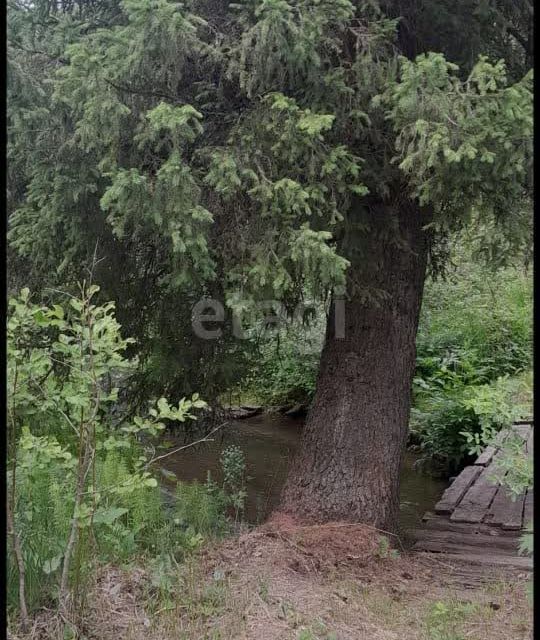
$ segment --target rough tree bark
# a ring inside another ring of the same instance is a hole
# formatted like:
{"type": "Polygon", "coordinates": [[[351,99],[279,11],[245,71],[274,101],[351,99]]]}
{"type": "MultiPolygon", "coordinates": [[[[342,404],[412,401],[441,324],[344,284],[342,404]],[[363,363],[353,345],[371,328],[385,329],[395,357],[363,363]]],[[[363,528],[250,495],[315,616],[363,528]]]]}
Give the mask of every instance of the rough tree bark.
{"type": "Polygon", "coordinates": [[[353,252],[347,251],[351,258],[344,310],[344,338],[337,336],[334,312],[328,318],[325,346],[322,353],[316,393],[306,421],[299,451],[292,465],[282,496],[283,511],[317,522],[340,520],[363,522],[388,531],[396,531],[399,509],[399,475],[407,434],[416,351],[415,342],[429,247],[429,234],[421,228],[429,222],[428,213],[409,201],[403,201],[397,205],[374,204],[359,215],[358,222],[370,225],[370,231],[353,252]]]}

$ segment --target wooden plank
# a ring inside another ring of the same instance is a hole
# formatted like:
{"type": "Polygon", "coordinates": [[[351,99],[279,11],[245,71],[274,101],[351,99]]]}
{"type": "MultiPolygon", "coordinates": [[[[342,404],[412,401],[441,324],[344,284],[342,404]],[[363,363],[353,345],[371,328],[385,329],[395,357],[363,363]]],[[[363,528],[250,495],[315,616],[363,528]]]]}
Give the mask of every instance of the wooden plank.
{"type": "Polygon", "coordinates": [[[509,429],[501,429],[496,435],[493,440],[493,444],[499,447],[504,443],[509,434],[509,429]]]}
{"type": "Polygon", "coordinates": [[[534,501],[533,498],[533,489],[531,488],[527,490],[524,502],[523,527],[527,527],[529,523],[533,522],[533,505],[534,501]]]}
{"type": "MultiPolygon", "coordinates": [[[[501,579],[506,571],[506,569],[499,567],[492,571],[486,571],[484,566],[461,561],[455,562],[452,557],[447,556],[444,559],[449,570],[445,575],[445,583],[448,587],[453,585],[458,587],[458,589],[469,588],[479,589],[491,584],[496,583],[500,585],[501,579]]],[[[416,554],[420,560],[427,560],[432,567],[437,566],[440,561],[436,554],[423,551],[417,551],[416,554]]],[[[515,571],[510,567],[511,572],[515,571]]]]}
{"type": "Polygon", "coordinates": [[[475,523],[453,522],[446,516],[433,516],[423,520],[423,526],[425,530],[443,531],[454,532],[459,534],[464,533],[472,535],[483,535],[492,537],[496,539],[500,537],[515,538],[519,537],[519,532],[504,530],[499,527],[492,526],[486,523],[475,523]]]}
{"type": "Polygon", "coordinates": [[[492,445],[488,445],[476,460],[474,464],[480,466],[484,466],[490,463],[498,448],[492,445]]]}
{"type": "Polygon", "coordinates": [[[485,466],[491,462],[494,456],[511,432],[507,429],[502,429],[504,430],[499,431],[493,440],[492,444],[487,446],[484,450],[476,460],[474,464],[476,465],[485,466]]]}
{"type": "Polygon", "coordinates": [[[435,512],[441,514],[448,514],[452,512],[481,472],[482,468],[477,466],[469,466],[464,469],[456,478],[450,486],[446,489],[438,503],[435,506],[435,512]]]}
{"type": "Polygon", "coordinates": [[[507,557],[512,558],[518,556],[517,549],[511,548],[496,548],[490,547],[482,549],[477,546],[455,543],[444,541],[420,539],[413,545],[413,550],[421,550],[430,551],[438,553],[453,553],[461,555],[478,554],[490,557],[507,557]]]}
{"type": "MultiPolygon", "coordinates": [[[[493,457],[490,466],[491,476],[500,476],[503,469],[497,468],[497,461],[505,455],[505,449],[499,448],[493,457]]],[[[513,435],[511,432],[508,432],[505,440],[513,435]]],[[[490,475],[488,472],[488,477],[490,475]]]]}
{"type": "Polygon", "coordinates": [[[478,534],[462,532],[463,533],[457,533],[449,531],[444,531],[421,529],[416,529],[409,532],[416,542],[429,542],[464,546],[479,547],[485,549],[504,549],[517,552],[519,545],[519,537],[515,536],[513,537],[501,535],[502,536],[492,536],[484,534],[478,534]]]}
{"type": "Polygon", "coordinates": [[[467,492],[449,518],[454,521],[475,523],[482,522],[487,511],[497,491],[497,484],[493,484],[491,479],[492,471],[489,466],[484,468],[479,467],[482,471],[471,488],[467,492]]]}
{"type": "MultiPolygon", "coordinates": [[[[466,553],[461,554],[457,553],[441,553],[442,559],[450,561],[466,562],[468,565],[477,564],[483,565],[485,564],[490,565],[509,566],[532,571],[533,567],[532,558],[528,557],[514,556],[503,556],[486,554],[466,553]]],[[[430,554],[424,554],[427,556],[430,554]]]]}
{"type": "Polygon", "coordinates": [[[528,438],[530,432],[532,428],[530,425],[526,424],[516,424],[518,425],[514,425],[512,431],[518,435],[526,442],[528,438]]]}
{"type": "Polygon", "coordinates": [[[517,498],[515,502],[512,502],[513,508],[505,521],[502,525],[502,529],[509,530],[520,531],[523,527],[523,521],[524,505],[525,493],[517,498]]]}
{"type": "Polygon", "coordinates": [[[513,500],[510,492],[505,487],[500,486],[497,491],[489,510],[484,518],[484,522],[494,525],[498,525],[507,530],[520,530],[522,526],[525,493],[513,500]]]}

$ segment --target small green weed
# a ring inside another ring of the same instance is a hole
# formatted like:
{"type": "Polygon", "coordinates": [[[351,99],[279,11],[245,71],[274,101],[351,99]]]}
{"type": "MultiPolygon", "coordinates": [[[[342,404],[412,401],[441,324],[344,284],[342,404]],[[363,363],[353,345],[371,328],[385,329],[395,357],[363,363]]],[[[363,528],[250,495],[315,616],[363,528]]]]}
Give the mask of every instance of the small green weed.
{"type": "Polygon", "coordinates": [[[478,612],[478,606],[470,603],[437,601],[432,604],[427,615],[425,622],[427,632],[429,640],[466,640],[462,627],[469,617],[478,612]]]}
{"type": "Polygon", "coordinates": [[[258,591],[259,595],[264,602],[267,603],[269,602],[269,583],[267,577],[259,576],[257,580],[258,587],[258,591]]]}
{"type": "Polygon", "coordinates": [[[297,640],[337,640],[337,637],[335,633],[328,631],[327,627],[322,621],[317,621],[308,627],[304,628],[298,631],[297,640]]]}
{"type": "Polygon", "coordinates": [[[399,550],[391,548],[389,540],[386,536],[381,536],[379,540],[377,552],[377,556],[380,558],[389,558],[394,559],[399,557],[399,550]]]}
{"type": "Polygon", "coordinates": [[[223,487],[228,504],[233,510],[235,524],[240,519],[244,511],[247,492],[245,487],[246,483],[246,464],[244,455],[241,449],[235,445],[231,445],[222,451],[220,460],[224,478],[223,487]]]}

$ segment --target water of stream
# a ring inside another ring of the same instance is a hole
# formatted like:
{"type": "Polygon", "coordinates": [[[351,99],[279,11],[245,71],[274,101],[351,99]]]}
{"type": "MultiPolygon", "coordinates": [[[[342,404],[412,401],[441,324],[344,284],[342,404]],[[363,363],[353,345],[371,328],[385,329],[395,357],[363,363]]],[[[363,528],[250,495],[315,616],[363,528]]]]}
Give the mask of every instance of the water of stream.
{"type": "MultiPolygon", "coordinates": [[[[277,414],[262,414],[250,418],[231,422],[217,432],[212,441],[202,443],[169,456],[162,460],[162,467],[174,473],[178,480],[188,481],[197,480],[205,482],[209,470],[214,481],[221,481],[220,456],[222,450],[233,443],[244,451],[248,478],[245,516],[249,523],[260,523],[278,504],[281,490],[285,480],[290,460],[300,441],[302,421],[277,414]]],[[[446,486],[445,482],[417,472],[414,467],[417,456],[407,451],[402,469],[401,484],[401,494],[400,529],[405,530],[417,526],[425,511],[433,508],[446,486]]],[[[167,435],[164,439],[169,449],[183,445],[182,439],[167,435]]],[[[163,479],[165,486],[168,481],[163,479]]]]}

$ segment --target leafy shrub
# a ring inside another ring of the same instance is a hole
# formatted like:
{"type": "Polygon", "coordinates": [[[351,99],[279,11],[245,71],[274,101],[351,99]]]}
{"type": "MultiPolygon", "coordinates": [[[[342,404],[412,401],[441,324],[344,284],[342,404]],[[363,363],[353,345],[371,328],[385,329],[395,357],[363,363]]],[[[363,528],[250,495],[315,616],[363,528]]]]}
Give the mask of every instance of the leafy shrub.
{"type": "Polygon", "coordinates": [[[454,248],[460,255],[460,268],[444,279],[427,282],[417,339],[417,364],[413,387],[413,408],[411,414],[411,433],[424,452],[423,463],[429,463],[445,473],[457,471],[470,455],[478,453],[484,441],[525,411],[522,405],[529,400],[530,390],[526,378],[532,359],[532,278],[522,268],[512,266],[493,272],[473,261],[470,247],[462,245],[454,248]]]}
{"type": "Polygon", "coordinates": [[[429,280],[426,285],[417,340],[417,377],[427,380],[432,379],[439,371],[444,375],[457,374],[461,381],[467,384],[484,384],[504,375],[515,375],[530,368],[532,360],[532,277],[520,267],[508,267],[495,272],[473,261],[466,247],[456,247],[455,251],[464,255],[459,257],[460,268],[449,274],[445,279],[429,280]]]}
{"type": "Polygon", "coordinates": [[[512,379],[505,377],[484,385],[467,385],[454,381],[446,386],[428,385],[421,388],[421,392],[417,392],[416,405],[411,412],[411,431],[421,443],[421,448],[424,454],[419,464],[430,464],[444,473],[455,472],[470,456],[477,456],[487,440],[501,429],[508,426],[523,413],[523,407],[515,404],[515,395],[522,383],[519,379],[512,379]]]}
{"type": "Polygon", "coordinates": [[[109,407],[117,400],[118,392],[109,382],[113,376],[134,366],[122,355],[129,341],[122,339],[111,303],[97,307],[91,301],[99,288],[82,286],[79,298],[69,296],[69,304],[48,307],[32,304],[28,289],[9,302],[8,335],[8,398],[9,402],[8,509],[10,543],[8,547],[8,602],[11,607],[20,608],[23,625],[28,626],[27,611],[57,597],[62,608],[75,605],[81,584],[96,558],[125,560],[135,553],[153,551],[157,539],[173,540],[174,528],[166,520],[157,481],[149,471],[152,461],[140,437],[152,438],[165,428],[164,420],[181,422],[195,418],[193,410],[207,405],[195,395],[172,406],[163,397],[142,416],[135,416],[112,426],[109,407]],[[24,571],[23,589],[18,588],[24,571]]]}
{"type": "Polygon", "coordinates": [[[205,537],[221,534],[229,528],[225,510],[233,504],[237,514],[243,509],[245,468],[242,452],[236,448],[224,451],[225,486],[219,489],[210,481],[205,485],[178,485],[176,513],[166,512],[157,480],[150,474],[152,446],[146,450],[144,443],[164,429],[166,421],[182,422],[195,418],[193,411],[207,405],[196,395],[173,406],[162,397],[142,416],[138,415],[112,425],[109,407],[118,397],[118,388],[111,388],[110,379],[131,366],[122,353],[128,342],[120,337],[112,305],[94,306],[90,301],[97,288],[82,289],[80,298],[70,298],[69,306],[40,307],[32,304],[28,290],[10,302],[8,341],[8,379],[10,452],[8,461],[9,511],[13,518],[8,549],[8,606],[15,611],[23,604],[26,611],[59,600],[62,607],[62,594],[66,584],[75,597],[97,561],[127,561],[135,555],[157,558],[177,558],[200,546],[205,537]],[[21,565],[25,574],[24,596],[19,592],[21,565]]]}

